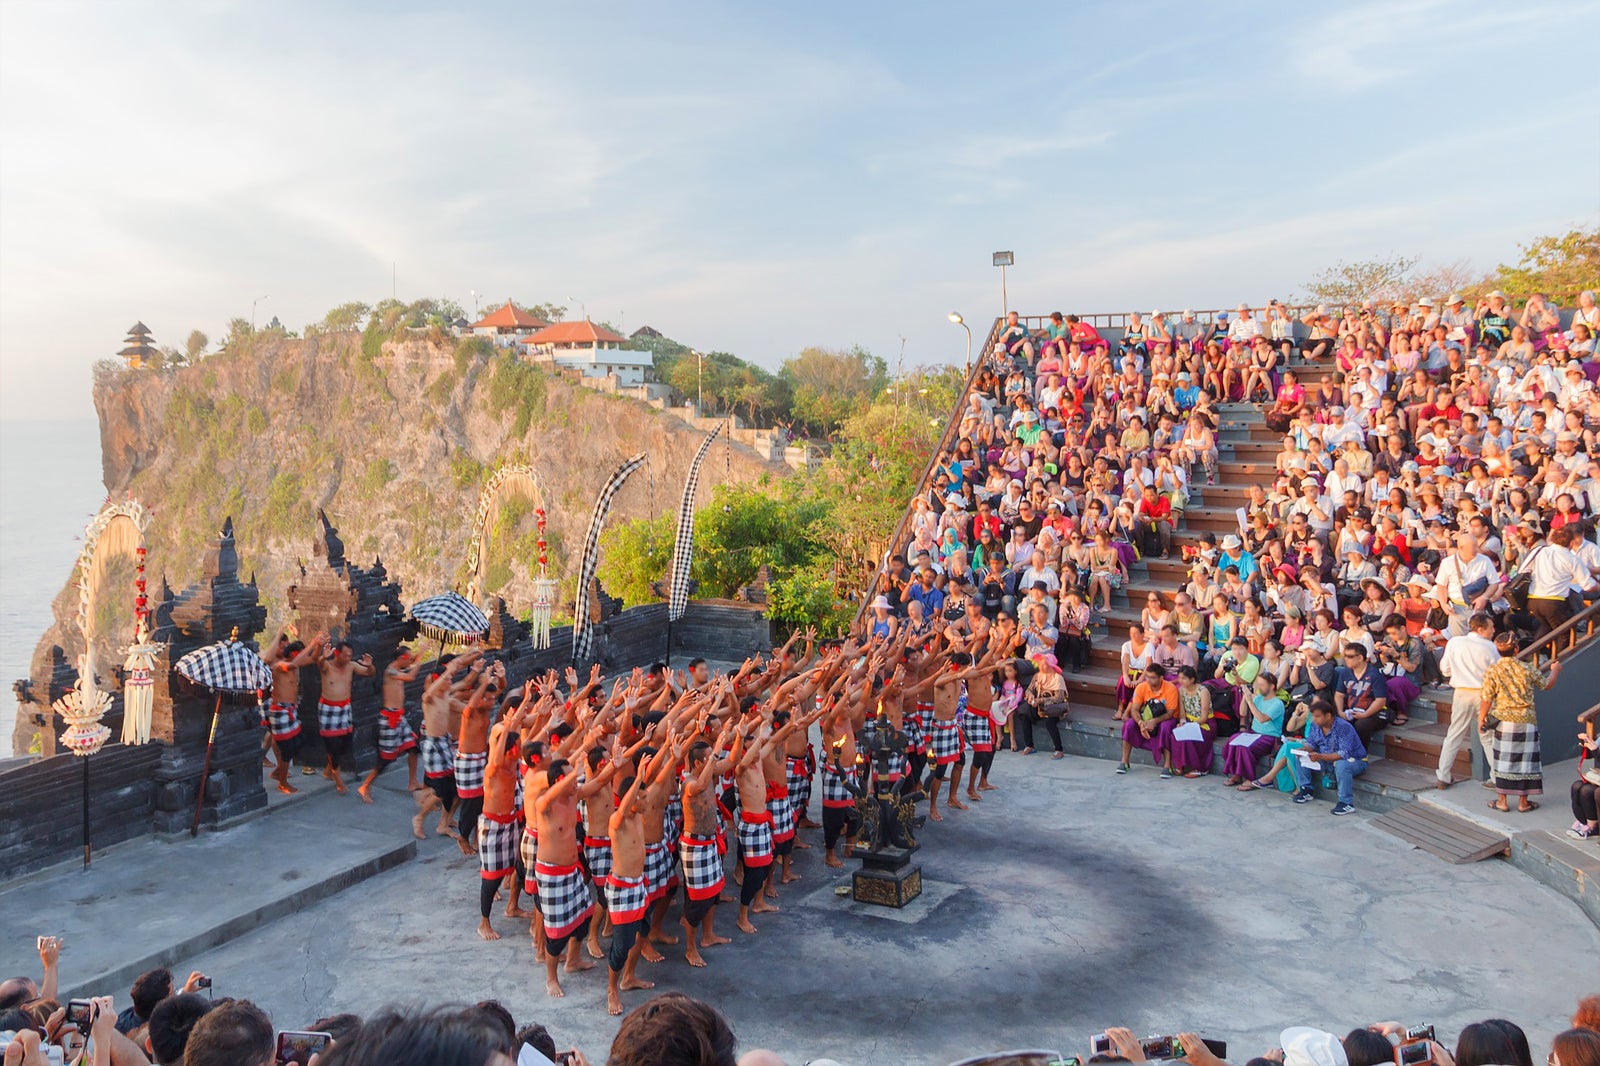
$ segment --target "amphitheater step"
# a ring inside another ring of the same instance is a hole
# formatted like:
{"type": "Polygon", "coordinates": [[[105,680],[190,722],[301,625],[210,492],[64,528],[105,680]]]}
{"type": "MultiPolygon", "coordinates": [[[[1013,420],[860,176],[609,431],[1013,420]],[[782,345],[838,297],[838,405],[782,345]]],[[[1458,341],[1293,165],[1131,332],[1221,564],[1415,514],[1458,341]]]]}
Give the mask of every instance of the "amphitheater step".
{"type": "Polygon", "coordinates": [[[1384,814],[1373,820],[1371,824],[1453,864],[1462,864],[1479,861],[1496,855],[1509,855],[1511,848],[1511,836],[1459,817],[1431,804],[1411,803],[1384,814]]]}

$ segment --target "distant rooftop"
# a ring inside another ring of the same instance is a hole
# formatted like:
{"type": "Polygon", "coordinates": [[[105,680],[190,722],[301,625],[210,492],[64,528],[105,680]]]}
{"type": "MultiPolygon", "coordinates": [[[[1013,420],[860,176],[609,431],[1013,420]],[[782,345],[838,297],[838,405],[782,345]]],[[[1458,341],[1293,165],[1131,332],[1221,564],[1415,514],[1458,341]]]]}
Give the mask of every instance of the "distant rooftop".
{"type": "Polygon", "coordinates": [[[516,306],[512,301],[508,300],[505,305],[473,324],[472,328],[519,329],[541,329],[549,324],[516,306]]]}

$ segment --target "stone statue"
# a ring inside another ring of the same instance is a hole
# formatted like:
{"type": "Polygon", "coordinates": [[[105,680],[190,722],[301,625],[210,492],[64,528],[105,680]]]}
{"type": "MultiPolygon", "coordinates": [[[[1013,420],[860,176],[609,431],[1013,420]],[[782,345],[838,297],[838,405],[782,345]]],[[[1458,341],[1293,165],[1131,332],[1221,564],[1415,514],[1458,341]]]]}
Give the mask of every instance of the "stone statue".
{"type": "Polygon", "coordinates": [[[861,755],[871,766],[872,792],[859,796],[857,804],[862,816],[862,828],[858,839],[866,844],[868,850],[875,853],[887,847],[901,848],[909,852],[917,847],[913,832],[922,825],[924,819],[916,814],[913,800],[900,796],[899,780],[907,765],[906,755],[907,735],[895,726],[881,708],[878,715],[865,724],[858,747],[861,755]]]}

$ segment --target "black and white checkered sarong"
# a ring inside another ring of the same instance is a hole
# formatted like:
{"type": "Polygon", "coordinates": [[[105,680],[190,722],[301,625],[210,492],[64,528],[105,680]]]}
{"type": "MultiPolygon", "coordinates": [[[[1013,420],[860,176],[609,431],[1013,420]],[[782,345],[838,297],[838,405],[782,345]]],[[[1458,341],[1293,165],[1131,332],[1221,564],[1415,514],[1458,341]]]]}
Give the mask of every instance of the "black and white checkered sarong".
{"type": "Polygon", "coordinates": [[[521,826],[520,811],[505,816],[493,815],[486,812],[479,816],[477,830],[481,877],[486,880],[498,880],[513,872],[518,853],[519,831],[521,826]]]}
{"type": "Polygon", "coordinates": [[[474,798],[483,794],[484,778],[487,762],[487,752],[467,753],[458,750],[455,754],[454,765],[457,794],[463,798],[474,798]]]}
{"type": "Polygon", "coordinates": [[[589,836],[585,835],[583,842],[583,849],[585,864],[592,882],[597,903],[603,903],[603,888],[611,873],[613,861],[609,838],[589,836]]]}
{"type": "Polygon", "coordinates": [[[454,744],[448,736],[442,737],[424,736],[420,742],[420,759],[425,777],[436,778],[452,776],[454,772],[454,744]]]}
{"type": "Polygon", "coordinates": [[[378,749],[381,756],[391,759],[416,748],[417,744],[415,733],[407,719],[403,708],[384,708],[379,711],[378,737],[378,749]]]}
{"type": "Polygon", "coordinates": [[[353,713],[351,703],[348,699],[343,701],[332,702],[324,700],[320,701],[318,706],[319,720],[319,731],[322,736],[336,736],[347,735],[353,732],[353,713]]]}
{"type": "Polygon", "coordinates": [[[682,863],[685,891],[691,899],[699,900],[716,897],[723,887],[725,880],[722,858],[715,838],[684,835],[681,839],[679,852],[682,863]]]}
{"type": "Polygon", "coordinates": [[[967,747],[975,751],[993,750],[993,732],[991,719],[983,714],[975,713],[970,709],[962,716],[960,727],[967,747]]]}
{"type": "Polygon", "coordinates": [[[525,871],[532,871],[537,861],[537,831],[525,825],[521,834],[519,845],[519,852],[523,867],[525,871]]]}
{"type": "Polygon", "coordinates": [[[270,700],[267,704],[266,723],[275,740],[287,740],[299,735],[301,728],[296,705],[270,700]]]}
{"type": "Polygon", "coordinates": [[[930,754],[936,765],[945,765],[953,763],[960,759],[962,748],[962,737],[956,721],[934,721],[933,726],[930,754]]]}
{"type": "Polygon", "coordinates": [[[811,752],[809,746],[806,756],[786,758],[786,776],[790,802],[791,812],[800,817],[804,817],[808,806],[812,783],[811,752]]]}
{"type": "Polygon", "coordinates": [[[767,801],[767,809],[771,818],[772,836],[775,843],[791,840],[795,832],[795,820],[792,796],[785,790],[783,794],[777,794],[777,789],[769,789],[769,797],[767,801]]]}
{"type": "Polygon", "coordinates": [[[678,876],[674,861],[674,853],[663,841],[646,846],[645,873],[649,887],[649,898],[652,903],[667,895],[678,883],[678,876]]]}
{"type": "Polygon", "coordinates": [[[741,810],[739,814],[738,834],[741,859],[746,867],[757,867],[770,864],[773,857],[773,843],[772,820],[770,813],[764,810],[757,813],[741,810]]]}
{"type": "Polygon", "coordinates": [[[576,863],[566,866],[555,866],[544,863],[535,863],[535,873],[539,903],[547,939],[557,940],[571,935],[593,911],[593,901],[580,866],[576,863]]]}
{"type": "Polygon", "coordinates": [[[649,893],[646,878],[642,875],[635,878],[621,878],[614,875],[607,878],[604,886],[608,913],[614,927],[643,919],[649,907],[649,893]]]}

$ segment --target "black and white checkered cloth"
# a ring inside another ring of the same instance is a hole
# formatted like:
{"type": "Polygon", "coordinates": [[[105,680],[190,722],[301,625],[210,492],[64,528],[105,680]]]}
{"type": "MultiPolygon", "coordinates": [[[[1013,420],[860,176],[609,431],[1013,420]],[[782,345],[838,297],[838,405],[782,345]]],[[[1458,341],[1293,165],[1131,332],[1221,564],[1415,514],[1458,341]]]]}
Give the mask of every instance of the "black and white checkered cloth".
{"type": "Polygon", "coordinates": [[[513,872],[517,857],[521,826],[520,811],[502,817],[485,812],[479,816],[477,830],[481,877],[485,880],[498,880],[513,872]]]}
{"type": "Polygon", "coordinates": [[[488,756],[486,752],[467,753],[457,750],[454,759],[454,770],[457,794],[464,798],[474,798],[483,794],[484,780],[488,756]]]}
{"type": "Polygon", "coordinates": [[[385,708],[380,710],[377,739],[379,754],[385,758],[392,759],[417,747],[415,732],[407,720],[404,708],[385,708]]]}
{"type": "Polygon", "coordinates": [[[298,717],[297,706],[276,701],[267,701],[266,723],[275,740],[287,740],[299,735],[301,728],[298,717]]]}
{"type": "Polygon", "coordinates": [[[431,778],[453,776],[455,747],[452,738],[424,736],[420,742],[420,760],[425,776],[431,778]]]}
{"type": "Polygon", "coordinates": [[[741,859],[747,867],[757,867],[770,864],[773,857],[773,842],[772,817],[768,811],[752,812],[741,810],[739,814],[738,835],[741,859]]]}
{"type": "Polygon", "coordinates": [[[614,498],[632,473],[647,460],[647,453],[640,453],[624,461],[613,473],[601,490],[593,510],[581,557],[575,603],[572,658],[575,664],[587,664],[592,655],[593,634],[590,618],[590,587],[598,564],[600,538],[614,498]]]}
{"type": "Polygon", "coordinates": [[[525,825],[521,834],[519,846],[524,871],[532,871],[537,861],[537,831],[525,825]]]}
{"type": "Polygon", "coordinates": [[[612,853],[609,838],[585,835],[583,843],[584,858],[598,902],[602,902],[603,887],[612,870],[612,853]]]}
{"type": "Polygon", "coordinates": [[[180,675],[197,684],[214,691],[237,694],[259,692],[271,688],[271,670],[256,652],[246,645],[230,639],[197,649],[181,657],[174,668],[180,675]]]}
{"type": "Polygon", "coordinates": [[[970,709],[962,716],[961,728],[966,745],[975,751],[993,750],[993,731],[991,719],[983,714],[975,713],[970,709]]]}
{"type": "Polygon", "coordinates": [[[543,916],[546,937],[554,941],[571,935],[593,911],[593,901],[581,868],[577,863],[566,866],[556,866],[540,862],[535,864],[535,873],[540,910],[543,916]]]}
{"type": "Polygon", "coordinates": [[[723,430],[726,423],[720,423],[703,441],[692,460],[678,514],[671,573],[668,620],[675,621],[682,617],[687,607],[693,550],[694,509],[700,467],[713,442],[723,430]]]}
{"type": "Polygon", "coordinates": [[[960,729],[955,721],[946,722],[934,720],[929,754],[936,765],[947,765],[955,762],[960,758],[962,750],[962,738],[960,729]]]}
{"type": "Polygon", "coordinates": [[[782,794],[777,794],[775,790],[769,790],[767,808],[772,820],[772,838],[776,844],[792,839],[795,832],[795,821],[792,795],[785,786],[782,794]]]}
{"type": "Polygon", "coordinates": [[[847,786],[847,782],[853,784],[857,782],[857,776],[853,767],[839,770],[831,761],[823,766],[822,785],[823,807],[854,807],[857,797],[847,786]]]}
{"type": "Polygon", "coordinates": [[[456,592],[450,591],[425,599],[412,606],[410,614],[418,622],[421,633],[431,639],[446,643],[458,643],[474,641],[485,636],[490,622],[482,611],[456,592]]]}
{"type": "Polygon", "coordinates": [[[642,875],[635,878],[623,878],[612,875],[607,878],[604,888],[610,920],[614,927],[643,919],[649,907],[649,892],[646,878],[642,875]]]}
{"type": "Polygon", "coordinates": [[[786,758],[786,774],[790,804],[792,814],[802,817],[806,815],[811,790],[813,770],[811,749],[809,745],[805,756],[786,758]]]}
{"type": "Polygon", "coordinates": [[[687,895],[694,900],[713,898],[721,892],[725,881],[722,857],[714,837],[701,837],[685,835],[681,838],[679,850],[683,871],[683,881],[687,895]]]}
{"type": "Polygon", "coordinates": [[[347,699],[342,701],[319,701],[318,709],[319,721],[319,732],[323,737],[348,735],[353,732],[353,713],[351,701],[347,699]]]}
{"type": "Polygon", "coordinates": [[[673,852],[664,842],[646,845],[645,873],[649,886],[649,898],[652,903],[663,897],[679,883],[673,852]]]}
{"type": "Polygon", "coordinates": [[[916,702],[912,713],[906,717],[905,731],[907,735],[907,753],[926,753],[929,749],[933,707],[932,703],[916,702]]]}

